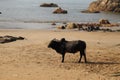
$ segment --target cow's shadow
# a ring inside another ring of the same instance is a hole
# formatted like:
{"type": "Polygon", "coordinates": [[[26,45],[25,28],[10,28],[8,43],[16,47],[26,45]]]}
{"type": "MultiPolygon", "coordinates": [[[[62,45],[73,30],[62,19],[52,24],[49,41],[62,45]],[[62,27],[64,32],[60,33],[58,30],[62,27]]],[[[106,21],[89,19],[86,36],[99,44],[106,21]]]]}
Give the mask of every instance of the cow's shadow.
{"type": "Polygon", "coordinates": [[[120,64],[119,62],[95,62],[89,61],[85,64],[102,64],[100,65],[107,64],[120,64]]]}

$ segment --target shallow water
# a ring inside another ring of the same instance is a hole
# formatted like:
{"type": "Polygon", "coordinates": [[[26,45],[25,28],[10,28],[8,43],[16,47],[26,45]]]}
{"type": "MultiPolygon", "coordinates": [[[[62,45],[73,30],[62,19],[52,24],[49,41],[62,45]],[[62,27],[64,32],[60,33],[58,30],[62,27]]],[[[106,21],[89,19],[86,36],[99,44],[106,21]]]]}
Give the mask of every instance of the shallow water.
{"type": "Polygon", "coordinates": [[[65,21],[66,22],[96,22],[100,19],[103,18],[107,19],[111,22],[120,22],[120,14],[106,13],[93,14],[81,13],[80,11],[87,9],[88,6],[90,2],[95,1],[93,0],[64,0],[66,1],[60,0],[0,0],[0,12],[2,12],[2,14],[0,14],[0,28],[48,28],[52,26],[48,25],[52,22],[57,21],[55,22],[61,23],[65,21]],[[61,7],[67,10],[68,10],[68,14],[52,14],[52,11],[56,8],[49,8],[39,7],[40,5],[41,4],[46,2],[49,3],[55,3],[59,5],[61,7]]]}

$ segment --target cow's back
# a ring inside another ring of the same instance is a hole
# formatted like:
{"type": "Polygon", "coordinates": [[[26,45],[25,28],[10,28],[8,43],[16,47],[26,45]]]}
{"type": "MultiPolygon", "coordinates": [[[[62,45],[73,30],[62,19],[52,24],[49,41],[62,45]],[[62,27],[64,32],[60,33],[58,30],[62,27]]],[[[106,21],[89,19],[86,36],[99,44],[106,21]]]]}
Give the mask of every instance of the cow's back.
{"type": "Polygon", "coordinates": [[[86,49],[86,42],[84,41],[79,40],[78,43],[78,44],[81,50],[82,49],[86,49]]]}
{"type": "Polygon", "coordinates": [[[77,53],[75,52],[79,51],[85,47],[85,43],[83,41],[77,40],[79,41],[67,41],[65,44],[66,52],[73,53],[77,53]]]}

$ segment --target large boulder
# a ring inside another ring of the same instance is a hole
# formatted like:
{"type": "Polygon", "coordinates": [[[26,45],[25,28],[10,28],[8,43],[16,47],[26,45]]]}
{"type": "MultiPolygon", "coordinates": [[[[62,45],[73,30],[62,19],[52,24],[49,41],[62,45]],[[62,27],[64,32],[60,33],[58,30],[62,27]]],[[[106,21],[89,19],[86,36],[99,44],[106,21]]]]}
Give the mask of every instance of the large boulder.
{"type": "Polygon", "coordinates": [[[93,2],[89,5],[88,10],[90,12],[101,11],[105,11],[116,12],[120,13],[120,0],[98,0],[93,2]]]}
{"type": "Polygon", "coordinates": [[[99,22],[100,26],[109,27],[118,27],[119,25],[120,24],[114,23],[110,23],[109,20],[105,19],[100,19],[99,22]]]}
{"type": "Polygon", "coordinates": [[[66,25],[66,29],[73,29],[78,28],[78,24],[76,23],[69,23],[66,25]]]}
{"type": "Polygon", "coordinates": [[[76,23],[71,22],[66,24],[63,26],[64,25],[61,26],[56,27],[59,29],[72,29],[79,28],[80,25],[76,23]]]}
{"type": "Polygon", "coordinates": [[[41,7],[58,7],[58,5],[54,3],[44,3],[39,6],[41,7]]]}
{"type": "Polygon", "coordinates": [[[56,9],[52,12],[55,14],[67,14],[68,13],[67,10],[63,10],[63,9],[59,7],[59,8],[56,9]]]}
{"type": "Polygon", "coordinates": [[[57,29],[65,29],[65,26],[58,26],[57,29]]]}
{"type": "Polygon", "coordinates": [[[110,24],[110,22],[106,19],[100,19],[99,22],[99,24],[110,24]]]}
{"type": "Polygon", "coordinates": [[[1,15],[3,13],[1,12],[0,12],[1,15]]]}

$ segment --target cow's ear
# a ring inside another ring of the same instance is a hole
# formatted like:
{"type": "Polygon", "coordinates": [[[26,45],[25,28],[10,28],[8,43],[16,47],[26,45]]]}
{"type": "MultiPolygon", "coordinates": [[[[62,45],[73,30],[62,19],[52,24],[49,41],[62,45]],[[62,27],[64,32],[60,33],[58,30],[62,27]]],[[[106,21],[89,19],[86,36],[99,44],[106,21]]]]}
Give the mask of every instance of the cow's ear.
{"type": "Polygon", "coordinates": [[[61,42],[64,42],[65,40],[65,38],[63,38],[62,37],[61,42]]]}

